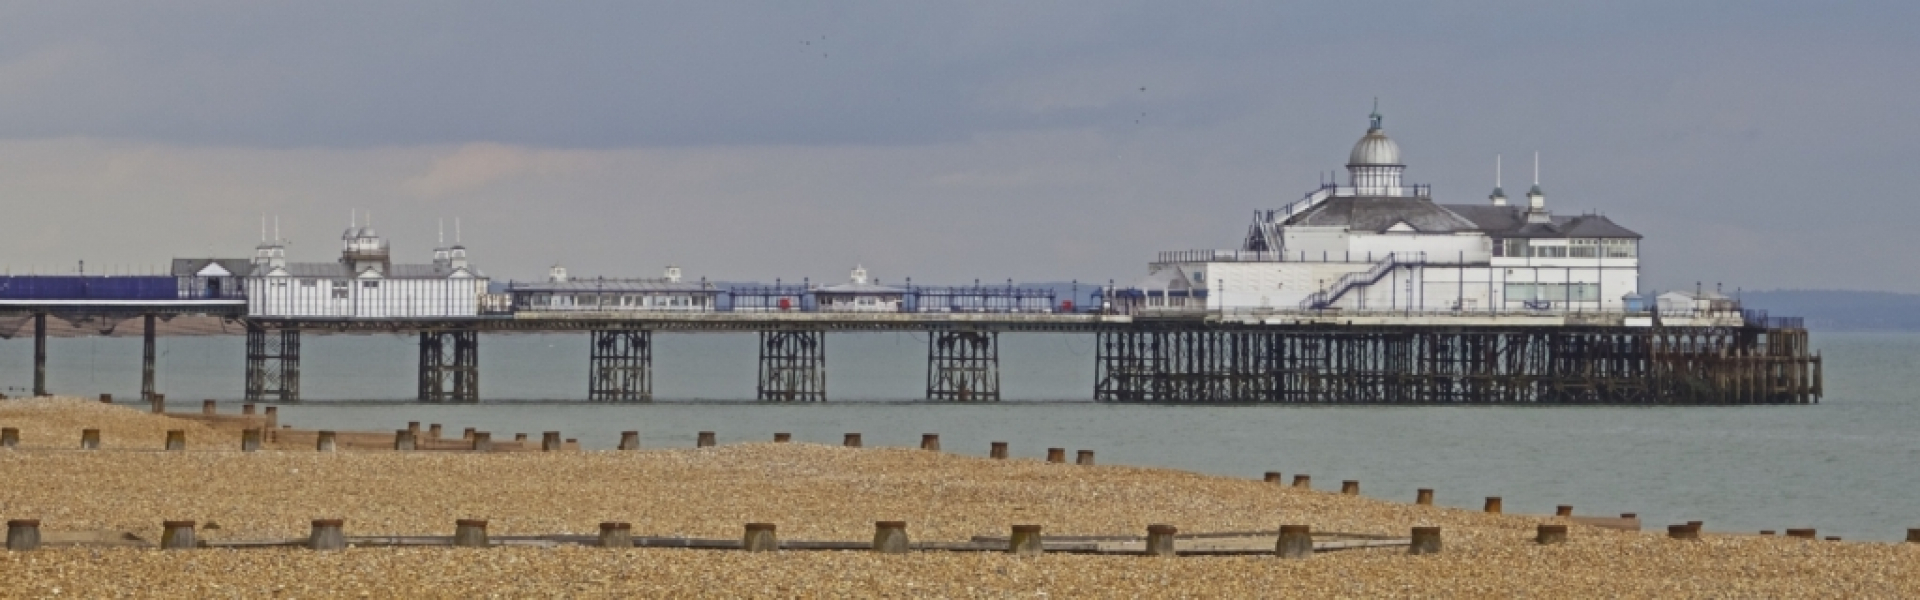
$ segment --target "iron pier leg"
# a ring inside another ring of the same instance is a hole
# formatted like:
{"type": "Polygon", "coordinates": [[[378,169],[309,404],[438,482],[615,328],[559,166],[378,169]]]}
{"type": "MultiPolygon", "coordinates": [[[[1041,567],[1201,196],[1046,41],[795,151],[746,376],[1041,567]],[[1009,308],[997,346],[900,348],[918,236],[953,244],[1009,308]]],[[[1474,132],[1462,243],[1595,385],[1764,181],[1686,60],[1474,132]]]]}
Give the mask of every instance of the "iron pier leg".
{"type": "Polygon", "coordinates": [[[152,314],[144,315],[142,376],[140,397],[143,402],[150,401],[155,393],[156,343],[156,316],[152,314]]]}
{"type": "Polygon", "coordinates": [[[817,402],[826,400],[825,332],[814,330],[796,330],[792,331],[761,331],[760,356],[757,396],[760,401],[804,401],[817,402]]]}
{"type": "Polygon", "coordinates": [[[472,403],[478,401],[478,331],[423,331],[420,335],[420,351],[418,400],[422,402],[451,402],[472,403]]]}
{"type": "Polygon", "coordinates": [[[46,385],[46,313],[34,313],[35,352],[34,363],[34,396],[39,397],[49,396],[46,385]]]}
{"type": "Polygon", "coordinates": [[[651,330],[595,330],[590,332],[589,400],[616,402],[651,402],[651,330]]]}
{"type": "Polygon", "coordinates": [[[999,401],[1000,397],[996,332],[952,331],[936,331],[929,334],[927,400],[956,401],[999,401]]]}
{"type": "Polygon", "coordinates": [[[295,402],[299,400],[299,378],[300,342],[298,329],[280,329],[277,340],[269,340],[269,329],[255,325],[249,325],[247,329],[246,356],[246,387],[244,396],[247,402],[295,402]]]}

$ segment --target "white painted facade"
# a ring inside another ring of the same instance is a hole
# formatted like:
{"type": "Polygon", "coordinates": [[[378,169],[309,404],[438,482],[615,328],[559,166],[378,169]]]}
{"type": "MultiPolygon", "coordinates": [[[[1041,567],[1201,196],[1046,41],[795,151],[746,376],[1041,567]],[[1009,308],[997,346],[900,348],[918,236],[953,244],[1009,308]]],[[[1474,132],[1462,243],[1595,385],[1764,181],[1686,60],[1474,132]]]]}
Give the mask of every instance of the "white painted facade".
{"type": "Polygon", "coordinates": [[[389,259],[387,245],[370,227],[350,227],[343,236],[342,259],[332,263],[291,263],[286,260],[285,245],[278,241],[262,244],[256,251],[251,274],[246,278],[248,313],[255,316],[282,317],[402,318],[478,316],[480,299],[487,292],[488,278],[468,266],[465,247],[457,245],[435,249],[432,264],[393,264],[389,259]]]}

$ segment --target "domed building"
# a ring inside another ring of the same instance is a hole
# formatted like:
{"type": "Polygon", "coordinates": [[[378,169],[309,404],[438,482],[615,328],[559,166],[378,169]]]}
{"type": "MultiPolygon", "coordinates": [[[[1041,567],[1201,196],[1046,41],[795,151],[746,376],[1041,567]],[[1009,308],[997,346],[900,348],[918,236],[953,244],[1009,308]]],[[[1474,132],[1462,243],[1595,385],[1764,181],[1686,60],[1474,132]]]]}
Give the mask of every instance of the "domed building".
{"type": "Polygon", "coordinates": [[[1406,166],[1400,145],[1389,136],[1376,105],[1366,130],[1348,154],[1346,184],[1327,183],[1281,208],[1258,211],[1239,250],[1164,251],[1149,267],[1149,275],[1131,290],[1115,292],[1119,310],[1149,312],[1157,310],[1299,311],[1491,313],[1602,313],[1623,311],[1623,298],[1638,292],[1638,244],[1642,236],[1599,214],[1559,215],[1551,213],[1538,180],[1537,155],[1534,182],[1523,205],[1510,205],[1501,186],[1497,156],[1494,189],[1483,203],[1436,203],[1431,186],[1403,182],[1406,166]]]}

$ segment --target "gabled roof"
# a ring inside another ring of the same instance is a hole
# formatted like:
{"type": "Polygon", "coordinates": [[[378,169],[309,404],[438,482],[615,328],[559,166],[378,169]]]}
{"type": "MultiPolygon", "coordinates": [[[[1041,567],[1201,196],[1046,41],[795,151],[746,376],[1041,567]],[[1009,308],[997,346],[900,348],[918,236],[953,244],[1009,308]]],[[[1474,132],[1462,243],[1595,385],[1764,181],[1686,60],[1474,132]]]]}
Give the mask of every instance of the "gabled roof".
{"type": "Polygon", "coordinates": [[[1474,222],[1453,213],[1449,209],[1424,198],[1383,196],[1349,196],[1331,198],[1314,207],[1289,219],[1285,225],[1343,227],[1356,231],[1385,232],[1401,223],[1420,233],[1447,233],[1477,229],[1474,222]]]}
{"type": "Polygon", "coordinates": [[[171,275],[178,277],[192,277],[197,276],[210,265],[216,265],[235,276],[243,277],[250,274],[254,269],[250,259],[240,259],[236,258],[216,259],[211,258],[201,259],[174,258],[171,265],[171,275]]]}
{"type": "Polygon", "coordinates": [[[1549,223],[1527,223],[1523,206],[1496,206],[1484,205],[1445,205],[1446,209],[1471,221],[1475,229],[1496,237],[1583,238],[1622,238],[1641,239],[1641,235],[1615,223],[1604,215],[1551,216],[1549,223]]]}

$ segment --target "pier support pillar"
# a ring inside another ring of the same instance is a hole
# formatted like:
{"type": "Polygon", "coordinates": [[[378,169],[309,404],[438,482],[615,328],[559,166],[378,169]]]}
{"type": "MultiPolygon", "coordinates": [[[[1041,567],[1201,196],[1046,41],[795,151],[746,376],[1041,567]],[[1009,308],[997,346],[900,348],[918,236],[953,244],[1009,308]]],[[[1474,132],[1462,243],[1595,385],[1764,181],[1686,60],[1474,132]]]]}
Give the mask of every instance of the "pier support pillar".
{"type": "Polygon", "coordinates": [[[33,317],[34,323],[34,385],[33,396],[38,397],[50,396],[46,384],[46,313],[35,313],[33,317]]]}
{"type": "Polygon", "coordinates": [[[826,401],[826,373],[825,332],[817,330],[760,331],[760,358],[757,397],[762,401],[803,402],[826,401]]]}
{"type": "Polygon", "coordinates": [[[300,337],[298,329],[280,329],[277,336],[270,335],[270,330],[250,324],[247,329],[246,378],[245,400],[249,402],[295,402],[299,400],[300,337]]]}
{"type": "Polygon", "coordinates": [[[590,332],[590,358],[588,400],[593,401],[624,402],[651,402],[651,330],[596,330],[590,332]]]}
{"type": "Polygon", "coordinates": [[[422,402],[454,402],[469,403],[478,402],[478,331],[423,331],[420,335],[420,351],[418,400],[422,402]]]}
{"type": "Polygon", "coordinates": [[[929,336],[926,400],[943,401],[1000,401],[1000,382],[998,370],[997,332],[955,331],[934,331],[929,336]]]}
{"type": "Polygon", "coordinates": [[[143,347],[142,370],[141,393],[140,397],[142,401],[150,401],[155,391],[156,347],[156,316],[150,313],[143,315],[143,347]]]}

